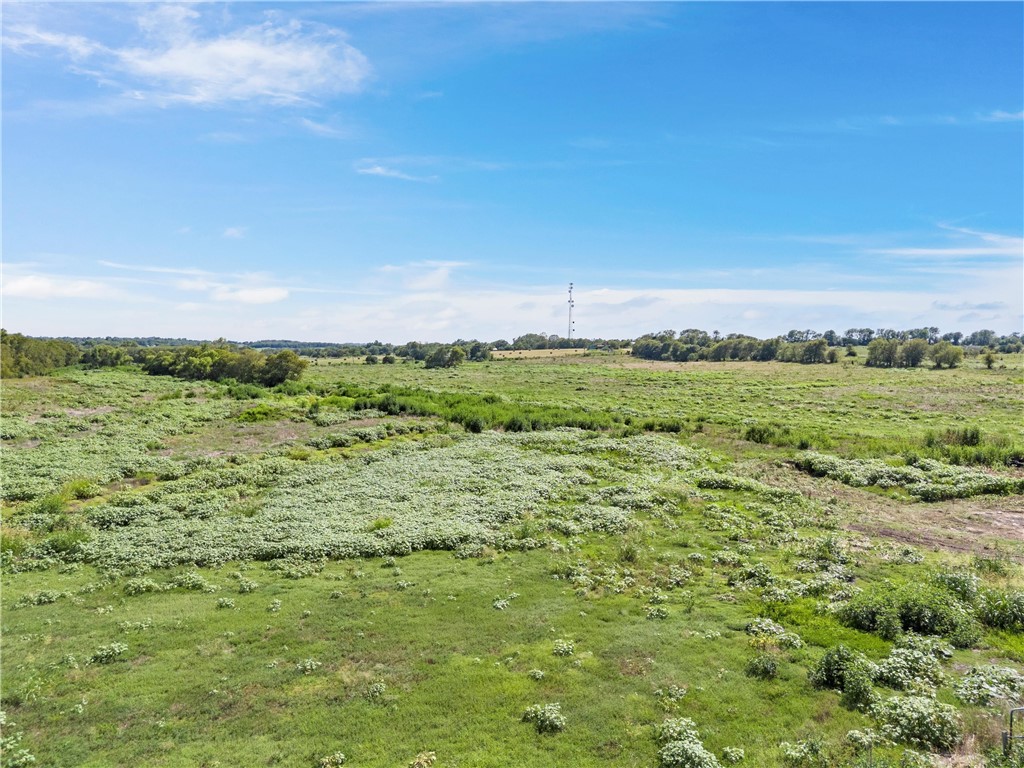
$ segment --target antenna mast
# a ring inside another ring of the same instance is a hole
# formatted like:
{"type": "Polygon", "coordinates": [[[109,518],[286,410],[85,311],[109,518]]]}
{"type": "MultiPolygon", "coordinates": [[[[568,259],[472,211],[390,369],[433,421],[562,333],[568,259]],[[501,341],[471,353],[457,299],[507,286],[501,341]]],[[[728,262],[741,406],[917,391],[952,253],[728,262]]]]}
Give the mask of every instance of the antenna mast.
{"type": "Polygon", "coordinates": [[[573,283],[570,283],[568,290],[568,303],[569,311],[568,334],[568,340],[571,342],[573,335],[574,327],[574,323],[572,318],[572,314],[574,306],[573,293],[573,283]]]}

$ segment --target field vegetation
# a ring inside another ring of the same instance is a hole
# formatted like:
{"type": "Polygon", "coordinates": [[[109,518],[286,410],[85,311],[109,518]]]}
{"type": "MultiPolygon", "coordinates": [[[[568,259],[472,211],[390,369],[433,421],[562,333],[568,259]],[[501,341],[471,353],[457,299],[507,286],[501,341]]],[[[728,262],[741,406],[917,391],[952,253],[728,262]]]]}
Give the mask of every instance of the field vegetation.
{"type": "Polygon", "coordinates": [[[2,432],[2,699],[5,765],[90,766],[681,766],[1021,766],[999,743],[1008,707],[1024,705],[1024,446],[1022,354],[967,355],[954,367],[868,366],[866,342],[824,366],[736,360],[653,361],[607,349],[439,364],[407,361],[370,365],[321,357],[279,380],[146,369],[145,359],[86,364],[4,382],[2,432]]]}

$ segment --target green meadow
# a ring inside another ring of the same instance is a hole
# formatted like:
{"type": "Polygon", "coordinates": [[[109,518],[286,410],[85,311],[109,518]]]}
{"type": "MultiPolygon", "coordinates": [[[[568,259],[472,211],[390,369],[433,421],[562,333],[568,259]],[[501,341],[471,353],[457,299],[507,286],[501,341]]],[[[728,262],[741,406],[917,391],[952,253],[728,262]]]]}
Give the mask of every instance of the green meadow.
{"type": "Polygon", "coordinates": [[[133,368],[65,368],[49,376],[4,381],[2,403],[2,658],[5,766],[462,766],[758,766],[1020,766],[1021,757],[1000,749],[1009,707],[1024,705],[1024,355],[1003,355],[991,370],[974,357],[953,370],[867,368],[862,357],[831,364],[646,362],[615,353],[499,359],[447,368],[318,360],[299,378],[271,389],[146,375],[133,368]]]}

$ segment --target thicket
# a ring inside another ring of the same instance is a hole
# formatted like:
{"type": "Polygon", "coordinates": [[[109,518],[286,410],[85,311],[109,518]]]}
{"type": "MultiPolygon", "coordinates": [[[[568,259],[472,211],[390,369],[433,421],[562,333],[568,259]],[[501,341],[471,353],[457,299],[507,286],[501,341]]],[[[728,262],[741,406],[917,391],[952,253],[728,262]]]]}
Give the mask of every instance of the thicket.
{"type": "Polygon", "coordinates": [[[44,375],[56,369],[77,363],[81,353],[75,345],[65,341],[27,337],[21,334],[9,334],[6,330],[0,329],[0,378],[17,378],[25,376],[44,375]]]}
{"type": "Polygon", "coordinates": [[[955,367],[962,361],[965,347],[977,350],[987,347],[1000,352],[1014,353],[1024,349],[1019,332],[1000,337],[992,331],[978,331],[967,335],[957,332],[939,337],[937,327],[897,331],[890,329],[849,329],[843,336],[831,330],[821,333],[811,330],[792,330],[783,336],[765,339],[734,333],[723,337],[716,331],[711,334],[699,329],[688,329],[679,333],[669,330],[644,335],[634,341],[631,354],[644,359],[683,362],[695,360],[722,361],[768,361],[795,362],[808,364],[837,362],[840,355],[838,347],[847,347],[846,356],[855,355],[854,346],[868,346],[868,365],[878,367],[917,367],[927,358],[932,359],[937,367],[955,367]]]}
{"type": "Polygon", "coordinates": [[[288,381],[298,379],[309,363],[290,350],[269,354],[246,348],[237,348],[225,345],[202,344],[198,346],[180,346],[161,348],[115,348],[101,345],[86,352],[82,361],[94,367],[110,367],[132,362],[139,364],[143,371],[152,375],[167,375],[189,380],[232,381],[241,384],[259,384],[265,386],[276,386],[288,381]]]}

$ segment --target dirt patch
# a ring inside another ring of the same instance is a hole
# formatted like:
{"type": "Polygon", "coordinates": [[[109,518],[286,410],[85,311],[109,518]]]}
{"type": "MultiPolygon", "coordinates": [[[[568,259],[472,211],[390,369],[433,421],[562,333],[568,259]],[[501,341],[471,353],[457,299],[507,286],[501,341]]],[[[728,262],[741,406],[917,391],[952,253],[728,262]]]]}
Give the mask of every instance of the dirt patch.
{"type": "Polygon", "coordinates": [[[985,553],[996,549],[1024,563],[1024,496],[989,496],[931,503],[893,498],[850,487],[826,478],[813,478],[787,465],[780,466],[761,464],[756,473],[762,481],[780,487],[794,490],[826,506],[836,509],[842,526],[848,530],[911,545],[960,553],[985,553]]]}
{"type": "Polygon", "coordinates": [[[617,663],[620,674],[631,677],[638,676],[643,676],[649,673],[653,665],[653,659],[647,658],[620,658],[617,663]]]}
{"type": "Polygon", "coordinates": [[[110,413],[115,411],[114,406],[100,406],[100,407],[80,409],[65,409],[65,413],[69,416],[74,417],[82,417],[110,413]]]}

